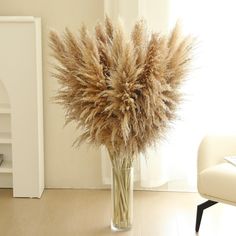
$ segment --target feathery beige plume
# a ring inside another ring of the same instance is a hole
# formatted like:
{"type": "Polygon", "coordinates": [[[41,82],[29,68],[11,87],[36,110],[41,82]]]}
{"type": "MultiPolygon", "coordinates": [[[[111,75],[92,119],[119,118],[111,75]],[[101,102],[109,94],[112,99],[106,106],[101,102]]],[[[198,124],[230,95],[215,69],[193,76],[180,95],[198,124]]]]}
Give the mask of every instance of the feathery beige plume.
{"type": "Polygon", "coordinates": [[[118,25],[114,25],[107,16],[105,22],[96,25],[94,36],[89,33],[85,26],[80,27],[79,36],[66,29],[62,38],[55,32],[50,32],[50,44],[54,56],[60,64],[55,64],[56,71],[54,75],[61,86],[55,99],[66,109],[66,122],[75,122],[82,131],[82,135],[74,142],[78,144],[83,140],[98,145],[105,145],[111,154],[111,161],[119,162],[121,166],[131,166],[133,160],[139,153],[143,152],[158,139],[164,136],[170,122],[175,118],[177,106],[181,99],[180,86],[188,72],[192,49],[193,41],[190,37],[181,37],[179,24],[176,25],[170,36],[164,36],[156,33],[148,35],[144,21],[138,21],[135,25],[129,40],[126,40],[123,28],[118,25]]]}

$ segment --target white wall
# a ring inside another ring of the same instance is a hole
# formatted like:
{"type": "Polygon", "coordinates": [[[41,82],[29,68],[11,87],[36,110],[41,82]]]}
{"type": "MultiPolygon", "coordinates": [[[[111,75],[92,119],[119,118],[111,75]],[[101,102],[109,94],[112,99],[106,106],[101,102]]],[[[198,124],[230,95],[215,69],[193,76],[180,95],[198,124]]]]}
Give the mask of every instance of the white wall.
{"type": "Polygon", "coordinates": [[[146,17],[149,24],[153,30],[166,30],[168,23],[168,0],[132,0],[128,1],[122,0],[30,0],[1,0],[0,7],[0,15],[30,15],[42,17],[43,33],[43,59],[44,81],[44,98],[45,162],[45,173],[46,187],[51,187],[98,188],[103,187],[101,177],[101,168],[100,151],[96,149],[90,148],[86,145],[82,145],[78,150],[71,147],[72,142],[76,136],[75,128],[71,125],[63,129],[64,119],[63,111],[59,105],[52,104],[51,99],[54,94],[57,87],[57,82],[50,77],[50,71],[52,70],[50,52],[48,45],[48,33],[51,28],[61,32],[66,26],[74,30],[78,28],[83,22],[91,28],[97,21],[103,19],[104,11],[111,15],[114,18],[120,14],[123,18],[129,31],[137,15],[146,17]]]}
{"type": "Polygon", "coordinates": [[[170,0],[139,0],[139,15],[144,17],[147,21],[148,26],[150,30],[157,31],[161,31],[162,33],[166,33],[168,32],[169,20],[169,8],[170,0]]]}
{"type": "Polygon", "coordinates": [[[57,87],[56,81],[50,78],[51,64],[50,51],[48,45],[48,33],[51,28],[61,31],[67,26],[74,30],[78,28],[83,22],[90,27],[96,23],[96,21],[103,18],[103,0],[49,0],[22,0],[18,1],[14,0],[1,0],[0,7],[0,15],[30,15],[42,17],[43,35],[43,58],[44,80],[44,102],[45,146],[45,173],[46,187],[98,187],[101,185],[100,160],[100,152],[94,149],[89,148],[84,144],[77,150],[71,147],[73,140],[76,135],[74,131],[74,127],[70,126],[63,129],[64,121],[64,116],[63,111],[59,105],[52,104],[51,99],[57,87]]]}

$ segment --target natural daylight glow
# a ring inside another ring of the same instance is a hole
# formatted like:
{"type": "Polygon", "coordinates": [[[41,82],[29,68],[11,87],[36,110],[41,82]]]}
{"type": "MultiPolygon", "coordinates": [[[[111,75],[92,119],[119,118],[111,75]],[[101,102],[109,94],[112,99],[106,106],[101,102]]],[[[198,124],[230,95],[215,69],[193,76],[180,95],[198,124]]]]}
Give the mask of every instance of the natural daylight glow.
{"type": "Polygon", "coordinates": [[[232,133],[236,131],[236,111],[235,107],[236,99],[236,77],[235,72],[236,62],[235,58],[236,50],[236,31],[234,25],[236,21],[235,6],[235,1],[228,0],[224,1],[202,0],[172,0],[170,5],[171,27],[178,18],[181,22],[185,31],[197,37],[197,48],[194,60],[194,71],[189,78],[183,89],[185,96],[185,100],[180,113],[180,120],[168,138],[168,142],[164,148],[163,153],[168,156],[172,167],[170,171],[170,176],[173,179],[183,179],[187,180],[189,185],[193,186],[196,182],[196,162],[198,145],[204,135],[210,133],[232,133]]]}

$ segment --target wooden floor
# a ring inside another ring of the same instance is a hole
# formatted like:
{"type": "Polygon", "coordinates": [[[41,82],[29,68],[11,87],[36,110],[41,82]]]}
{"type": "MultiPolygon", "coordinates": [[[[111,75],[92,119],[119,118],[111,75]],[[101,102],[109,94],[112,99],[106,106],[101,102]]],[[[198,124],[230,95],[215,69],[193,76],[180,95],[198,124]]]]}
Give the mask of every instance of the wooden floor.
{"type": "Polygon", "coordinates": [[[111,232],[110,227],[110,212],[111,208],[110,201],[110,192],[106,190],[46,190],[41,199],[12,198],[12,191],[8,189],[0,189],[0,235],[4,236],[101,236],[117,235],[119,236],[190,236],[194,235],[207,236],[236,236],[236,207],[220,204],[214,206],[205,211],[199,235],[194,232],[195,222],[196,206],[204,200],[194,193],[154,192],[135,191],[134,196],[134,216],[133,229],[127,232],[117,233],[111,232]]]}

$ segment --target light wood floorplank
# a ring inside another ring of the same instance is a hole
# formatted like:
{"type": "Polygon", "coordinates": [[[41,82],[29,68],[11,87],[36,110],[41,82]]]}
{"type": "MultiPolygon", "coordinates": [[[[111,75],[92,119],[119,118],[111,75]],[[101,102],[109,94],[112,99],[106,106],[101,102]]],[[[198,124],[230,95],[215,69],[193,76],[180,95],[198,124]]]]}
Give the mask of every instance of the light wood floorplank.
{"type": "Polygon", "coordinates": [[[197,193],[154,192],[142,191],[135,191],[134,196],[134,220],[132,230],[126,232],[118,233],[111,232],[110,228],[111,208],[111,202],[110,191],[106,190],[66,190],[46,189],[41,199],[12,198],[12,190],[8,189],[0,189],[0,236],[101,236],[108,236],[112,235],[125,236],[191,236],[195,235],[206,236],[236,236],[235,222],[236,216],[236,207],[222,204],[218,204],[206,210],[204,214],[199,234],[194,231],[195,226],[196,206],[204,201],[197,193]]]}

